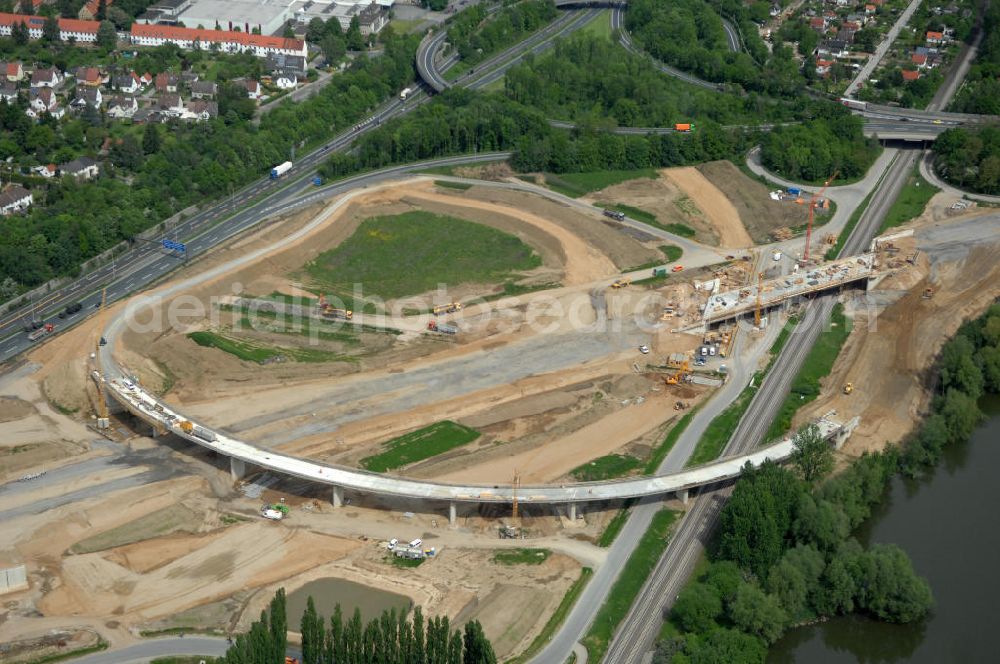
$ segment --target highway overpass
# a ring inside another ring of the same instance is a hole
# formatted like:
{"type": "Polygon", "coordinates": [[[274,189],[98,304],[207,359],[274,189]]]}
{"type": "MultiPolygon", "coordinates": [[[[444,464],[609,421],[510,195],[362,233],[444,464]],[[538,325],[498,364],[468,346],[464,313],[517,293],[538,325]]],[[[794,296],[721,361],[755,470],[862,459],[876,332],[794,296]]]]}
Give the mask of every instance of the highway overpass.
{"type": "MultiPolygon", "coordinates": [[[[196,422],[129,379],[126,372],[111,360],[110,353],[102,348],[100,361],[104,372],[100,380],[107,394],[136,417],[150,424],[155,436],[170,433],[230,458],[232,478],[241,480],[254,467],[331,486],[333,506],[342,505],[345,490],[374,495],[448,503],[450,522],[456,521],[458,503],[480,504],[489,503],[511,504],[516,499],[520,505],[567,505],[573,518],[577,504],[676,494],[686,503],[689,491],[700,487],[730,481],[738,477],[747,462],[756,467],[767,460],[780,461],[787,459],[793,451],[792,439],[786,439],[751,453],[730,457],[669,475],[639,477],[599,482],[588,482],[557,485],[506,485],[454,484],[399,477],[328,464],[284,454],[242,441],[224,432],[196,422]]],[[[827,416],[817,422],[823,436],[839,447],[857,424],[856,419],[843,425],[827,416]]]]}

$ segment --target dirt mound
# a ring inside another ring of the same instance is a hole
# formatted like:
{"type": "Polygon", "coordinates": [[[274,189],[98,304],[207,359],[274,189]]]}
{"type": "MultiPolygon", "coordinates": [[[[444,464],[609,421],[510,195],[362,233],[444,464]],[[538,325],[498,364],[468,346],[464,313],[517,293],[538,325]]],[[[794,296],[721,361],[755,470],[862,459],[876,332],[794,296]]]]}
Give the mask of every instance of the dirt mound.
{"type": "Polygon", "coordinates": [[[32,404],[17,397],[9,396],[0,396],[0,423],[15,421],[37,412],[32,404]]]}
{"type": "MultiPolygon", "coordinates": [[[[712,185],[720,191],[736,210],[743,225],[755,243],[765,243],[782,238],[778,237],[779,230],[802,226],[807,220],[807,210],[804,206],[789,202],[772,201],[769,197],[769,189],[761,183],[745,175],[739,168],[729,161],[715,161],[702,164],[696,167],[712,185]]],[[[817,222],[824,221],[827,217],[818,211],[817,222]]]]}
{"type": "Polygon", "coordinates": [[[91,407],[86,393],[87,373],[87,360],[85,356],[66,360],[50,370],[43,382],[44,393],[55,408],[63,413],[80,412],[87,411],[91,407]]]}
{"type": "Polygon", "coordinates": [[[743,225],[738,212],[732,203],[700,171],[693,167],[682,167],[663,170],[664,175],[670,179],[683,191],[688,195],[693,202],[705,215],[709,224],[713,227],[719,238],[719,245],[725,248],[743,248],[754,244],[743,225]]]}

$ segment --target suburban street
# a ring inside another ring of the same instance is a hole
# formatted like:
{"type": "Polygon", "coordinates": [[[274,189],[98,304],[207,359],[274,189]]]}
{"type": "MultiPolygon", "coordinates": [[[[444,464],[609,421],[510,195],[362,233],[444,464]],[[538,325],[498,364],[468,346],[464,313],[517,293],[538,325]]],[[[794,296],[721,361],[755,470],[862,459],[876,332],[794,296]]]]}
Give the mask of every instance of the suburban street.
{"type": "Polygon", "coordinates": [[[910,18],[923,0],[912,0],[909,5],[876,48],[875,52],[871,55],[845,90],[844,96],[850,98],[871,75],[891,48],[902,28],[909,22],[910,18]]]}

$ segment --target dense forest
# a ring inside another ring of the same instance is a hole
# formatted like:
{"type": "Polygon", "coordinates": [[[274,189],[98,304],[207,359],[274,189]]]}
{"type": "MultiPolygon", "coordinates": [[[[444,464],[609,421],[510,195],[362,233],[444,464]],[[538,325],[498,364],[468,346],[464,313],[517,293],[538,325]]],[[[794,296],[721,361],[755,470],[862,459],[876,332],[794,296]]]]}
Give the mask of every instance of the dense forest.
{"type": "MultiPolygon", "coordinates": [[[[316,610],[313,600],[310,596],[299,626],[303,664],[496,664],[495,654],[478,621],[466,622],[463,632],[453,630],[447,617],[435,617],[425,621],[419,606],[409,616],[406,612],[386,611],[379,617],[364,623],[357,608],[349,620],[343,617],[338,603],[328,623],[316,610]]],[[[238,636],[223,658],[222,664],[280,664],[285,662],[288,626],[285,591],[280,588],[268,607],[247,632],[238,636]]]]}
{"type": "Polygon", "coordinates": [[[865,550],[851,535],[883,497],[890,478],[899,471],[914,477],[935,465],[945,446],[966,441],[982,417],[976,400],[984,393],[1000,393],[1000,305],[994,305],[979,319],[964,324],[954,338],[943,346],[934,368],[934,396],[930,410],[920,427],[897,448],[863,456],[841,473],[826,478],[833,465],[830,449],[811,427],[799,432],[791,467],[784,468],[771,463],[745,470],[723,512],[707,568],[679,594],[670,618],[674,634],[658,644],[656,664],[698,662],[761,663],[768,647],[790,626],[836,614],[861,613],[889,622],[910,622],[924,617],[933,603],[929,586],[915,573],[906,553],[894,545],[878,544],[865,550]]]}
{"type": "Polygon", "coordinates": [[[767,21],[770,3],[762,2],[743,3],[736,0],[679,0],[665,3],[654,0],[632,0],[626,19],[626,26],[641,47],[656,58],[710,81],[733,84],[737,89],[761,92],[777,96],[791,96],[800,93],[805,83],[791,49],[778,45],[770,53],[758,34],[754,20],[767,21]],[[740,33],[743,50],[731,51],[728,47],[721,16],[727,17],[740,33]]]}
{"type": "MultiPolygon", "coordinates": [[[[26,216],[14,216],[4,220],[4,232],[0,237],[0,281],[9,276],[23,287],[34,286],[56,276],[74,274],[81,262],[185,208],[226,194],[267,172],[268,168],[288,158],[293,147],[304,147],[358,121],[368,111],[412,79],[414,54],[420,36],[386,37],[384,57],[359,59],[314,97],[298,104],[285,104],[264,116],[258,127],[247,121],[253,107],[220,98],[220,118],[209,122],[189,124],[177,121],[145,128],[141,138],[131,134],[115,145],[109,176],[95,182],[78,185],[68,180],[52,186],[26,216]]],[[[60,147],[66,145],[95,153],[112,130],[105,119],[96,114],[84,114],[80,120],[61,125],[49,120],[34,125],[19,106],[0,105],[0,149],[32,154],[40,161],[57,158],[60,147]]]]}
{"type": "Polygon", "coordinates": [[[1000,5],[990,4],[984,17],[983,27],[984,37],[976,58],[951,106],[951,110],[959,112],[996,115],[1000,114],[1000,5]]]}
{"type": "Polygon", "coordinates": [[[877,141],[863,137],[863,119],[848,112],[843,108],[827,104],[815,119],[798,125],[776,127],[761,138],[761,161],[768,169],[794,181],[804,182],[825,180],[835,172],[839,172],[838,180],[849,180],[863,176],[879,154],[879,147],[877,141]]]}
{"type": "Polygon", "coordinates": [[[974,127],[961,127],[950,129],[938,136],[933,146],[935,171],[947,181],[961,188],[988,194],[1000,194],[1000,127],[989,125],[974,127]]]}
{"type": "Polygon", "coordinates": [[[500,9],[497,14],[487,21],[489,4],[485,3],[476,4],[456,14],[448,23],[448,41],[466,64],[476,64],[494,53],[518,42],[531,33],[552,21],[558,15],[553,0],[525,0],[500,9]]]}

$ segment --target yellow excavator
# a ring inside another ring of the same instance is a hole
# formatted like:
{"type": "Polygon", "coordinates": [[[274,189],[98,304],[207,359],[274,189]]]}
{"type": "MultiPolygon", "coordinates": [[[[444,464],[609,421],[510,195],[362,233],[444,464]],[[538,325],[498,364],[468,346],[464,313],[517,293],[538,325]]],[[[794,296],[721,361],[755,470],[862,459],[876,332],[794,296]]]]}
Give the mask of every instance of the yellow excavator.
{"type": "Polygon", "coordinates": [[[852,382],[849,382],[844,385],[843,390],[844,395],[849,395],[853,392],[854,388],[854,387],[852,382]]]}

